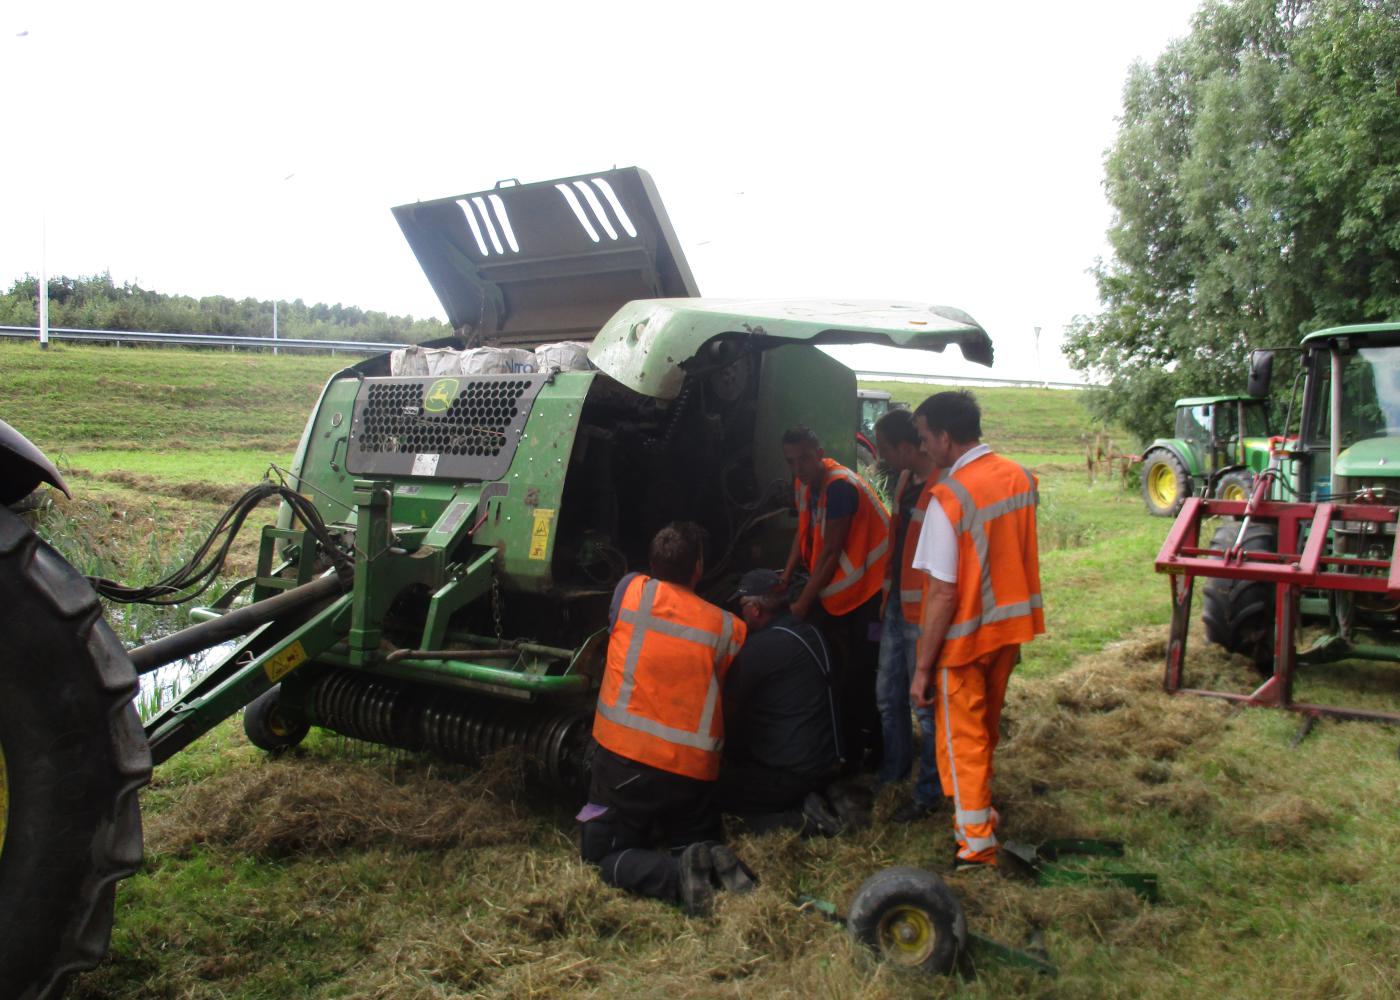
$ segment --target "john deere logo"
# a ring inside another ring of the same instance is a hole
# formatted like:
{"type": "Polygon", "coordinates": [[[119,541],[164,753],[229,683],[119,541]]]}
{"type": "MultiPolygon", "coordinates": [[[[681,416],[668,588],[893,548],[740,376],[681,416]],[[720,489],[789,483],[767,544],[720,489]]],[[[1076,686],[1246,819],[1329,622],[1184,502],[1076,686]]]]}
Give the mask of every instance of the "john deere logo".
{"type": "Polygon", "coordinates": [[[459,388],[459,380],[446,378],[437,380],[429,388],[424,401],[423,408],[426,413],[442,413],[447,411],[451,406],[457,395],[459,388]]]}

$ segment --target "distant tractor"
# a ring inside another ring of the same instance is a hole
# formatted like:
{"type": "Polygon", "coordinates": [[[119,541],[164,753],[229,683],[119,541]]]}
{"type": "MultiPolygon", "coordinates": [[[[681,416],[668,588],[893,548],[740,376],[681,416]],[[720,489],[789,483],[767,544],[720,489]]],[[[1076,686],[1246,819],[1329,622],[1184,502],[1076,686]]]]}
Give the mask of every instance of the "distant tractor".
{"type": "Polygon", "coordinates": [[[892,409],[909,409],[907,404],[893,400],[891,393],[881,390],[861,388],[857,393],[860,406],[860,426],[856,436],[856,450],[857,472],[886,496],[890,487],[890,469],[878,459],[875,440],[875,424],[892,409]]]}
{"type": "MultiPolygon", "coordinates": [[[[1400,511],[1400,322],[1330,328],[1307,335],[1301,344],[1302,397],[1297,435],[1273,439],[1269,463],[1245,498],[1187,499],[1157,558],[1157,569],[1172,576],[1174,612],[1166,682],[1167,690],[1187,690],[1182,677],[1193,578],[1207,576],[1203,618],[1207,639],[1250,658],[1269,679],[1251,695],[1218,694],[1251,704],[1289,707],[1311,716],[1327,714],[1400,723],[1400,713],[1293,703],[1291,693],[1293,666],[1356,659],[1400,662],[1400,560],[1396,559],[1397,515],[1400,511]],[[1323,630],[1304,651],[1296,648],[1299,617],[1304,613],[1321,622],[1323,630]],[[1201,523],[1208,517],[1222,517],[1207,548],[1200,545],[1201,523]]],[[[1274,352],[1257,351],[1251,359],[1250,396],[1267,396],[1274,352]]]]}
{"type": "Polygon", "coordinates": [[[1243,394],[1178,399],[1174,438],[1154,440],[1144,454],[1141,474],[1142,494],[1149,513],[1159,516],[1176,516],[1188,496],[1197,495],[1239,500],[1248,496],[1255,476],[1268,465],[1269,412],[1267,400],[1243,394]]]}

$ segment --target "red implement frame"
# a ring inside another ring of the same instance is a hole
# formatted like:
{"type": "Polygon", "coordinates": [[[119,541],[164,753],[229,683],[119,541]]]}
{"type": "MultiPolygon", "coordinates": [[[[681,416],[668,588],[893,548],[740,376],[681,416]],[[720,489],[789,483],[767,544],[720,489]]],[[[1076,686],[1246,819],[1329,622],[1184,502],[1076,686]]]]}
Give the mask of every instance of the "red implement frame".
{"type": "Polygon", "coordinates": [[[1248,502],[1193,497],[1186,500],[1157,557],[1156,570],[1171,575],[1173,613],[1164,684],[1168,692],[1218,697],[1252,706],[1284,708],[1314,717],[1321,715],[1400,724],[1400,714],[1292,701],[1292,681],[1297,659],[1296,638],[1300,594],[1303,589],[1362,592],[1400,597],[1400,549],[1388,561],[1326,552],[1331,526],[1341,522],[1397,523],[1398,508],[1384,505],[1280,502],[1261,498],[1262,486],[1248,502]],[[1255,580],[1276,583],[1274,674],[1248,695],[1184,687],[1183,673],[1194,581],[1197,576],[1255,580]],[[1237,545],[1225,551],[1200,547],[1200,522],[1210,516],[1246,517],[1246,521],[1267,521],[1277,523],[1278,552],[1246,552],[1237,545]]]}

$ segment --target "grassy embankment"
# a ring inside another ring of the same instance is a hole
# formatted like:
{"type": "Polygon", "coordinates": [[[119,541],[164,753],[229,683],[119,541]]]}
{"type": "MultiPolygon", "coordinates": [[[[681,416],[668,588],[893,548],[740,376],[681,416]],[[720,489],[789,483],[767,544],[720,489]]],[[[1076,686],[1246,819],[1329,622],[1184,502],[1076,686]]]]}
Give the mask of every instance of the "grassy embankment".
{"type": "MultiPolygon", "coordinates": [[[[1012,687],[996,792],[1007,834],[1023,841],[1064,835],[1118,837],[1129,843],[1128,865],[1161,874],[1164,900],[1151,906],[1120,890],[1024,887],[981,873],[949,877],[976,930],[1015,944],[1039,929],[1063,974],[1055,981],[989,966],[975,983],[932,983],[877,967],[835,928],[789,903],[801,891],[844,902],[863,878],[891,863],[945,869],[950,843],[942,822],[874,829],[826,843],[775,837],[740,840],[740,850],[765,880],[751,897],[722,898],[714,919],[699,921],[605,888],[576,860],[567,810],[517,795],[506,765],[476,774],[315,734],[298,754],[272,762],[250,747],[232,721],[162,767],[145,797],[147,868],[120,888],[112,957],[73,989],[73,997],[193,997],[736,996],[915,997],[933,992],[970,997],[1390,997],[1400,990],[1400,947],[1392,925],[1400,907],[1400,814],[1394,732],[1370,725],[1324,723],[1293,750],[1294,717],[1261,711],[1231,713],[1214,701],[1167,698],[1157,690],[1168,610],[1166,583],[1150,566],[1167,524],[1144,515],[1135,491],[1085,480],[1081,436],[1088,424],[1072,393],[1002,389],[981,391],[988,441],[1040,472],[1048,635],[1031,646],[1012,687]]],[[[120,551],[141,549],[152,532],[172,539],[211,520],[224,503],[199,498],[223,488],[235,494],[273,458],[285,462],[331,360],[57,349],[40,366],[21,348],[0,352],[0,413],[68,465],[79,502],[59,507],[120,551]]],[[[1400,703],[1394,669],[1339,669],[1304,685],[1307,696],[1373,704],[1400,703]]],[[[1197,633],[1191,661],[1199,679],[1247,689],[1251,669],[1204,646],[1197,633]]],[[[899,398],[920,399],[926,387],[893,386],[899,398]]],[[[889,791],[876,802],[880,818],[899,802],[889,791]]]]}

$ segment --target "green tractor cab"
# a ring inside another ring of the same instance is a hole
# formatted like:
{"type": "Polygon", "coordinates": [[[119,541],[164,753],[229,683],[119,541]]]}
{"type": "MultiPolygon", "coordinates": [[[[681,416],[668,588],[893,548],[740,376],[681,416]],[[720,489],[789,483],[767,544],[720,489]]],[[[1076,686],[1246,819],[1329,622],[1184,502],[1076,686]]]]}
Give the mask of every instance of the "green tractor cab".
{"type": "Polygon", "coordinates": [[[1175,437],[1155,440],[1144,453],[1141,476],[1143,498],[1149,512],[1158,516],[1175,516],[1188,496],[1202,495],[1241,499],[1248,496],[1255,475],[1268,466],[1269,407],[1266,400],[1247,395],[1225,395],[1177,399],[1175,437]]]}

